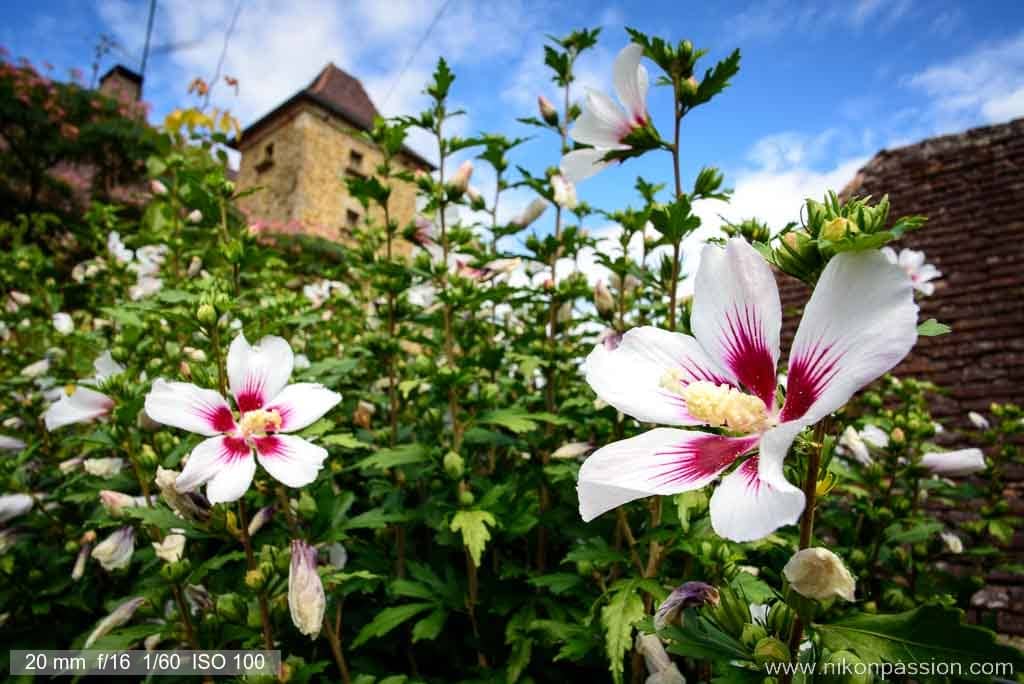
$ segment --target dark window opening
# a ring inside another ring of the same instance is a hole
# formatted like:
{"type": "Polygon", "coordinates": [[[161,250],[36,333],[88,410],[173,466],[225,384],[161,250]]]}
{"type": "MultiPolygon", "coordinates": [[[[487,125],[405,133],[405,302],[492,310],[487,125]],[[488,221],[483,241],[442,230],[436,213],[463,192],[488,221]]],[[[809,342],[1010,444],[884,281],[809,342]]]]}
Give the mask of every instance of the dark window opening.
{"type": "Polygon", "coordinates": [[[360,217],[359,213],[353,210],[349,209],[346,212],[346,223],[348,228],[353,228],[357,227],[359,223],[360,217]]]}
{"type": "Polygon", "coordinates": [[[355,170],[361,170],[363,162],[364,157],[362,153],[355,150],[350,150],[349,161],[349,168],[355,170]]]}

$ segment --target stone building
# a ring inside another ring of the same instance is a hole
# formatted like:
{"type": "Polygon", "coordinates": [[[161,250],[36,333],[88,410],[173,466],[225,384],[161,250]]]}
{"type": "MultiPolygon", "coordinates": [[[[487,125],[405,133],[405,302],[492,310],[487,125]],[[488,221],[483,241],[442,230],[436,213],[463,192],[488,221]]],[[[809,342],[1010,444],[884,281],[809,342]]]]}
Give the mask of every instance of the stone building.
{"type": "MultiPolygon", "coordinates": [[[[890,196],[893,216],[920,214],[929,219],[923,228],[906,234],[896,246],[921,250],[942,273],[933,295],[921,301],[920,321],[933,318],[952,327],[951,335],[920,338],[913,351],[893,372],[932,381],[946,392],[932,403],[933,413],[952,429],[945,436],[950,447],[966,447],[956,428],[966,428],[968,411],[987,413],[990,402],[1024,404],[1024,118],[927,140],[909,146],[878,152],[843,190],[843,196],[890,196]]],[[[1007,570],[989,575],[986,589],[973,597],[972,617],[1006,634],[1024,638],[1024,576],[1007,570]]],[[[798,319],[796,315],[810,294],[805,285],[786,275],[778,276],[785,317],[784,336],[791,341],[798,319]]],[[[1005,497],[1016,514],[1024,516],[1024,470],[1007,471],[1005,497]]],[[[1018,529],[1008,550],[1008,563],[1024,564],[1024,530],[1018,529]]],[[[969,515],[967,511],[954,511],[949,517],[969,515]]]]}
{"type": "MultiPolygon", "coordinates": [[[[235,145],[242,155],[237,180],[240,189],[262,188],[239,202],[255,227],[276,232],[299,232],[342,241],[365,218],[363,206],[347,194],[344,177],[370,175],[383,159],[380,150],[358,134],[371,128],[378,111],[359,80],[329,63],[307,86],[245,129],[235,145]]],[[[414,218],[416,189],[412,184],[398,182],[392,192],[389,211],[402,227],[414,218]]],[[[397,161],[401,168],[431,171],[432,165],[407,147],[397,161]]]]}
{"type": "Polygon", "coordinates": [[[143,77],[138,73],[118,64],[105,73],[99,80],[99,91],[104,94],[126,104],[132,104],[138,102],[141,98],[143,77]]]}

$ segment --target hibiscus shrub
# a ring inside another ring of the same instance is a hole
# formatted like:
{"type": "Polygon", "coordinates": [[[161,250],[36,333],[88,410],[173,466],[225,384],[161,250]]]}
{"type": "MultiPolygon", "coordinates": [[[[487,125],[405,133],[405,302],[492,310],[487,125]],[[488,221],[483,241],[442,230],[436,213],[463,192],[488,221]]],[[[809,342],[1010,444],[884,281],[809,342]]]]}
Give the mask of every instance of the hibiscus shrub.
{"type": "Polygon", "coordinates": [[[939,274],[918,256],[881,248],[924,220],[890,217],[887,200],[807,201],[804,223],[775,236],[753,219],[704,245],[691,299],[681,297],[682,245],[701,225],[700,204],[729,200],[722,173],[709,167],[684,180],[678,134],[664,140],[647,108],[647,59],[673,94],[673,132],[692,109],[712,102],[739,72],[738,51],[698,74],[705,51],[631,31],[612,73],[619,102],[595,90],[575,104],[574,63],[599,37],[594,29],[551,40],[544,54],[564,106],[540,98],[538,116],[521,119],[552,140],[557,168],[534,172],[511,165],[520,138],[448,136],[454,75],[442,59],[426,89],[432,104],[421,115],[377,122],[365,135],[385,156],[373,176],[345,181],[370,216],[345,245],[260,231],[246,221],[220,151],[234,125],[224,112],[176,111],[154,137],[144,211],[97,201],[77,220],[30,212],[1,225],[3,420],[0,514],[1,619],[8,648],[280,649],[283,680],[402,681],[684,681],[786,681],[818,675],[870,678],[861,667],[909,668],[940,661],[980,679],[979,663],[1024,664],[1019,653],[961,615],[987,571],[1014,569],[1001,550],[1018,524],[1002,496],[1004,472],[1019,459],[1020,409],[996,405],[963,451],[939,448],[926,383],[884,376],[910,351],[919,335],[948,332],[936,321],[920,322],[916,302],[939,274]],[[578,200],[576,184],[600,170],[658,151],[672,164],[661,183],[636,179],[636,206],[599,211],[578,200]],[[779,367],[782,312],[771,264],[814,286],[784,368],[779,367]],[[411,175],[393,161],[414,129],[435,139],[437,171],[411,175]],[[419,188],[418,217],[409,227],[396,222],[388,199],[406,182],[419,188]],[[537,196],[511,220],[498,210],[502,195],[517,186],[537,196]],[[495,195],[484,198],[471,184],[474,161],[494,171],[495,195]],[[616,240],[596,241],[585,229],[609,218],[622,228],[616,240]],[[576,265],[591,253],[607,274],[592,284],[576,265]]]}

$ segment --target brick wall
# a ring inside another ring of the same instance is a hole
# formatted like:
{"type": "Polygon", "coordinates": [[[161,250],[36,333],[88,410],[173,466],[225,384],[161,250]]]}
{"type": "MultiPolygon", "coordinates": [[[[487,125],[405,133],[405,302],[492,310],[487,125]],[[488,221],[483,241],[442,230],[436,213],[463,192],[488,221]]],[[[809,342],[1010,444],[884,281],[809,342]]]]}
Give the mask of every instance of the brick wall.
{"type": "MultiPolygon", "coordinates": [[[[1024,118],[1004,124],[974,129],[959,134],[930,139],[911,146],[879,152],[844,189],[843,195],[890,197],[893,215],[922,214],[930,219],[921,230],[906,235],[897,246],[925,251],[928,260],[943,273],[932,296],[921,301],[921,321],[932,317],[953,327],[950,335],[920,339],[912,354],[894,371],[898,375],[910,375],[932,381],[949,393],[935,402],[932,412],[954,429],[949,438],[958,447],[955,427],[967,427],[966,415],[971,409],[984,413],[991,402],[1024,403],[1024,118]]],[[[973,599],[972,618],[991,624],[1005,634],[1024,636],[1024,576],[995,572],[987,578],[988,586],[973,599]]],[[[779,273],[780,290],[785,316],[783,349],[787,349],[799,319],[797,314],[810,293],[804,284],[779,273]]],[[[1009,473],[1006,497],[1017,514],[1024,514],[1024,470],[1009,473]]],[[[1024,532],[1018,530],[1009,550],[1011,563],[1024,564],[1024,532]]]]}

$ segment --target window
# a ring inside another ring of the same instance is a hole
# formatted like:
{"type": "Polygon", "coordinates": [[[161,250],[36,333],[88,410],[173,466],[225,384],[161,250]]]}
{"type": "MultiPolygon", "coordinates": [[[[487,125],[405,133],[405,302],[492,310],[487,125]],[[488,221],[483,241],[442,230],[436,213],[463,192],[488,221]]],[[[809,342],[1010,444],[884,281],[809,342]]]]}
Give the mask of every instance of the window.
{"type": "Polygon", "coordinates": [[[269,143],[264,148],[264,158],[255,167],[256,172],[261,174],[271,168],[274,164],[273,158],[274,150],[274,143],[269,143]]]}
{"type": "Polygon", "coordinates": [[[352,229],[357,227],[359,223],[360,217],[359,213],[349,208],[346,212],[346,224],[347,228],[352,229]]]}
{"type": "Polygon", "coordinates": [[[362,169],[362,166],[364,157],[362,153],[354,149],[350,150],[349,161],[349,168],[358,171],[362,169]]]}
{"type": "Polygon", "coordinates": [[[270,143],[265,146],[265,158],[272,161],[274,150],[274,144],[270,143]]]}

